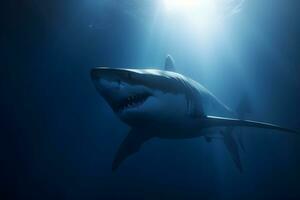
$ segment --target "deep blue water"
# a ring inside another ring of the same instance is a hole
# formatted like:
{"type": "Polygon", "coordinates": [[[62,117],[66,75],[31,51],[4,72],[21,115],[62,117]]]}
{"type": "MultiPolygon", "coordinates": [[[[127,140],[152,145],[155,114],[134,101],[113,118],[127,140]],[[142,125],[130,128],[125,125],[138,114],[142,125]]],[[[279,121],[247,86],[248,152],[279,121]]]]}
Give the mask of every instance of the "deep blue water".
{"type": "Polygon", "coordinates": [[[246,152],[241,155],[244,170],[242,174],[236,169],[223,144],[219,140],[208,143],[202,138],[182,140],[165,140],[153,139],[145,144],[140,152],[126,160],[117,172],[112,173],[111,164],[116,150],[130,129],[116,117],[106,103],[96,91],[90,79],[90,68],[97,66],[126,67],[130,66],[140,68],[152,66],[162,68],[165,55],[170,53],[176,61],[177,71],[198,81],[204,85],[230,107],[235,108],[241,97],[246,93],[249,97],[253,111],[247,117],[254,120],[261,120],[300,130],[299,104],[300,100],[300,40],[299,5],[298,1],[264,0],[245,0],[239,12],[226,18],[223,24],[225,28],[201,35],[208,30],[197,27],[197,23],[189,26],[182,16],[166,16],[158,1],[106,0],[65,1],[29,1],[21,0],[5,2],[1,14],[1,86],[1,143],[0,147],[1,167],[0,190],[2,199],[300,199],[300,138],[294,135],[272,131],[243,128],[246,152]]]}

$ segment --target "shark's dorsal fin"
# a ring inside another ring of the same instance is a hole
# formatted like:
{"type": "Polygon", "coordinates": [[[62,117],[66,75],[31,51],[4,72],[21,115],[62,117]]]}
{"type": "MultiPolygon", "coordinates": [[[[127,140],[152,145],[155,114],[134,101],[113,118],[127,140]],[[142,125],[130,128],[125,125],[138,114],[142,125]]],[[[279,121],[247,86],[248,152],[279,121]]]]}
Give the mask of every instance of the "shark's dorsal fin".
{"type": "Polygon", "coordinates": [[[167,55],[166,59],[165,60],[165,70],[170,71],[175,71],[174,59],[173,59],[171,55],[167,55]]]}

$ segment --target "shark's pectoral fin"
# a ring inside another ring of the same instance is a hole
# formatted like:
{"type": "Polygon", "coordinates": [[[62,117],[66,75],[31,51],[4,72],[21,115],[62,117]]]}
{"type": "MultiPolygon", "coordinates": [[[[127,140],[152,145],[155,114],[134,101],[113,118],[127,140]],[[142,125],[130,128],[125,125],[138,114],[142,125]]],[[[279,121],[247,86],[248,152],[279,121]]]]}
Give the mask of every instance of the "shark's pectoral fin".
{"type": "Polygon", "coordinates": [[[233,136],[232,133],[233,128],[228,126],[224,132],[222,130],[221,134],[223,135],[223,140],[225,145],[227,149],[230,154],[230,155],[240,172],[244,171],[243,170],[242,165],[240,158],[239,152],[238,145],[233,136]]]}
{"type": "MultiPolygon", "coordinates": [[[[242,99],[240,101],[236,109],[236,113],[238,118],[241,119],[245,119],[246,114],[253,112],[250,104],[249,99],[247,95],[244,95],[242,99]]],[[[244,152],[246,151],[245,148],[243,137],[243,133],[242,128],[239,128],[239,131],[237,133],[237,140],[241,148],[244,152]]]]}
{"type": "Polygon", "coordinates": [[[260,122],[256,121],[244,120],[229,118],[220,117],[212,116],[207,116],[203,118],[202,118],[200,123],[202,123],[204,127],[231,127],[229,126],[236,127],[252,127],[270,129],[277,130],[286,132],[295,133],[299,134],[300,133],[294,130],[281,127],[280,126],[268,123],[260,122]]]}
{"type": "Polygon", "coordinates": [[[138,152],[142,144],[146,141],[151,138],[150,136],[143,131],[142,130],[133,128],[134,129],[130,130],[128,134],[124,140],[121,144],[117,152],[112,165],[112,170],[115,171],[126,158],[135,153],[138,152]]]}

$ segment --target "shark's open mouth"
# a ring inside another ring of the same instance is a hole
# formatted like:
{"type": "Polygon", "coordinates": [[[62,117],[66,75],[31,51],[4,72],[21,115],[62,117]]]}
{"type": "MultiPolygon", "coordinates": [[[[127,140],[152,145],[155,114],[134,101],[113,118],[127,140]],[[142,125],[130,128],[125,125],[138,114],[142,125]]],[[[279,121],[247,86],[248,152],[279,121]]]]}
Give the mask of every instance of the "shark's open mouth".
{"type": "Polygon", "coordinates": [[[129,96],[121,101],[120,101],[118,105],[115,106],[115,111],[117,112],[121,112],[127,109],[131,109],[139,106],[143,104],[151,95],[148,93],[145,93],[141,94],[137,94],[129,96]]]}

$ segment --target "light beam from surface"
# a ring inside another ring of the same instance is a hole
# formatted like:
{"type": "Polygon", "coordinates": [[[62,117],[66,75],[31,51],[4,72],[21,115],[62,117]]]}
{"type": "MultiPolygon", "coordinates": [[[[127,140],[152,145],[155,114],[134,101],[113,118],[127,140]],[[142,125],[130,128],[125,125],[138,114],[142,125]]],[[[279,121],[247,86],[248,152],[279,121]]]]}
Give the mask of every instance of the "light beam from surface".
{"type": "Polygon", "coordinates": [[[204,12],[212,12],[215,10],[216,6],[216,1],[214,0],[164,0],[165,7],[168,12],[172,12],[189,14],[200,13],[200,14],[204,12]]]}
{"type": "Polygon", "coordinates": [[[218,33],[222,24],[222,6],[220,2],[225,0],[164,0],[165,11],[167,18],[171,19],[172,18],[176,20],[176,25],[182,29],[189,30],[194,33],[200,35],[207,37],[212,37],[217,31],[218,33]]]}

